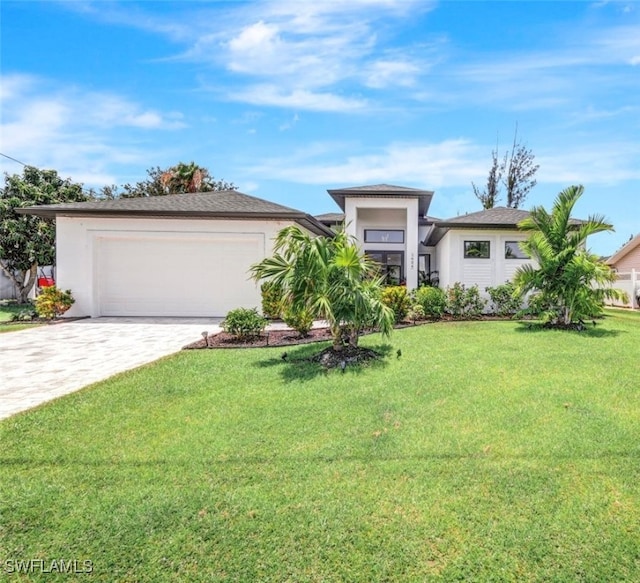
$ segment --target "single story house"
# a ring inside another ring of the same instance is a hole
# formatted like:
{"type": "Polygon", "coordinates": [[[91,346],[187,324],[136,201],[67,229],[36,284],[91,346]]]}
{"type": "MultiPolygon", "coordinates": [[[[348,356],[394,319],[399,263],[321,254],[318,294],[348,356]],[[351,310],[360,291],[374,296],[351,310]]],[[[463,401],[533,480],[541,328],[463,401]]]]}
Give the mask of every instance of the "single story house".
{"type": "Polygon", "coordinates": [[[640,308],[640,233],[631,239],[610,257],[606,261],[617,273],[618,279],[616,286],[626,291],[629,296],[629,302],[619,304],[629,307],[640,308]]]}
{"type": "Polygon", "coordinates": [[[358,239],[364,251],[380,263],[390,281],[414,288],[431,273],[438,272],[441,288],[458,281],[467,285],[478,284],[481,289],[510,280],[517,267],[528,261],[518,246],[526,237],[516,226],[529,212],[499,207],[441,221],[427,214],[434,192],[385,184],[328,190],[342,212],[316,216],[235,191],[134,198],[29,207],[20,211],[56,219],[57,247],[57,283],[60,288],[72,290],[76,301],[68,316],[223,316],[232,308],[261,306],[259,287],[249,278],[248,267],[273,253],[273,237],[285,226],[296,224],[317,236],[331,236],[336,225],[344,223],[348,232],[358,239]]]}

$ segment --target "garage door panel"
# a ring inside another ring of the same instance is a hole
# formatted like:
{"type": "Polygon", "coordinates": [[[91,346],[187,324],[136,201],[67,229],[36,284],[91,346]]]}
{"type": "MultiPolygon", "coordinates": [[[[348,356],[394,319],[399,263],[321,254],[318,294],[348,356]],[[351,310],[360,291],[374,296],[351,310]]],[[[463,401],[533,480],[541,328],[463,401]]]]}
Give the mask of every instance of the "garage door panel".
{"type": "Polygon", "coordinates": [[[235,234],[179,235],[174,233],[170,236],[138,236],[101,238],[99,245],[96,279],[101,314],[119,316],[223,316],[231,309],[242,306],[251,307],[259,305],[259,292],[254,282],[249,279],[248,266],[264,257],[264,234],[235,234]]]}

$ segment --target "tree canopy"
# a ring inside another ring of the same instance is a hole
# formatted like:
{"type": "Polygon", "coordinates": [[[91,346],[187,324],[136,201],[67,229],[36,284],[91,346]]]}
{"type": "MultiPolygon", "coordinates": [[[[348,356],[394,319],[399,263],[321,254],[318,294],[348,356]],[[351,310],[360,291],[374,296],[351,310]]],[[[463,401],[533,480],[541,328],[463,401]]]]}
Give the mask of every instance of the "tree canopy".
{"type": "Polygon", "coordinates": [[[550,213],[540,206],[533,207],[529,217],[519,224],[520,229],[531,233],[528,239],[520,246],[538,265],[527,264],[519,268],[515,275],[516,293],[534,292],[529,301],[538,306],[545,322],[555,325],[568,326],[574,322],[601,314],[605,298],[622,298],[625,294],[611,287],[616,279],[614,273],[608,265],[586,249],[586,237],[600,232],[613,231],[613,227],[601,215],[590,215],[587,220],[579,221],[571,218],[574,207],[584,190],[582,186],[571,186],[559,193],[550,213]]]}
{"type": "Polygon", "coordinates": [[[494,208],[500,200],[502,191],[504,187],[506,206],[510,208],[518,208],[523,204],[532,188],[538,183],[534,178],[540,166],[534,163],[535,157],[531,150],[518,141],[517,125],[513,142],[510,152],[506,152],[501,162],[499,158],[498,145],[492,152],[492,162],[486,184],[482,189],[472,182],[472,187],[475,195],[480,201],[484,209],[494,208]]]}
{"type": "Polygon", "coordinates": [[[37,266],[42,265],[50,265],[55,263],[55,224],[53,220],[30,215],[17,214],[16,209],[30,206],[85,201],[89,197],[83,192],[82,185],[60,178],[56,170],[41,170],[31,166],[26,166],[21,174],[5,175],[5,185],[0,191],[0,268],[14,282],[20,301],[25,302],[37,278],[37,266]]]}
{"type": "Polygon", "coordinates": [[[125,198],[159,196],[173,194],[233,190],[238,189],[234,184],[223,180],[217,180],[209,174],[209,170],[198,165],[194,162],[186,163],[181,162],[164,170],[157,166],[147,170],[147,179],[135,183],[135,185],[125,184],[121,193],[117,193],[117,188],[110,186],[102,189],[102,196],[106,198],[114,198],[119,195],[125,198]]]}

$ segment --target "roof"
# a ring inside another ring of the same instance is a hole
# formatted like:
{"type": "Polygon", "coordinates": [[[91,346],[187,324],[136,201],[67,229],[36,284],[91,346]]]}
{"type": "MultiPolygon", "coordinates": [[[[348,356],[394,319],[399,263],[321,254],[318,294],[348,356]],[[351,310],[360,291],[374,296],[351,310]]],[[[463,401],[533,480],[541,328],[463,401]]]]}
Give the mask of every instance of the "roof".
{"type": "Polygon", "coordinates": [[[457,228],[466,227],[485,228],[490,227],[513,228],[517,228],[518,223],[530,216],[530,212],[523,210],[505,207],[496,207],[472,213],[466,214],[442,221],[437,222],[437,226],[442,227],[448,227],[457,228]]]}
{"type": "Polygon", "coordinates": [[[430,204],[433,195],[433,191],[424,190],[413,188],[384,184],[350,187],[335,189],[329,189],[328,192],[343,211],[345,208],[345,199],[348,197],[371,198],[417,198],[419,201],[419,212],[420,216],[425,215],[430,204]]]}
{"type": "Polygon", "coordinates": [[[606,264],[613,265],[625,256],[640,246],[640,233],[630,240],[611,256],[607,259],[606,264]]]}
{"type": "Polygon", "coordinates": [[[330,212],[331,213],[326,213],[318,215],[315,215],[316,220],[324,224],[336,224],[344,222],[345,217],[344,213],[340,213],[330,212]]]}
{"type": "Polygon", "coordinates": [[[262,219],[271,220],[284,219],[293,220],[316,234],[329,235],[333,233],[313,217],[301,211],[232,190],[211,192],[179,194],[151,197],[121,198],[110,200],[95,200],[84,202],[34,206],[17,209],[20,214],[31,214],[49,218],[60,216],[89,216],[143,218],[173,218],[262,219]]]}
{"type": "Polygon", "coordinates": [[[437,244],[449,229],[462,228],[472,228],[481,229],[494,228],[514,230],[518,228],[518,223],[524,219],[529,217],[530,213],[527,211],[505,207],[495,207],[493,208],[467,214],[444,220],[434,220],[434,225],[423,244],[431,246],[437,244]]]}

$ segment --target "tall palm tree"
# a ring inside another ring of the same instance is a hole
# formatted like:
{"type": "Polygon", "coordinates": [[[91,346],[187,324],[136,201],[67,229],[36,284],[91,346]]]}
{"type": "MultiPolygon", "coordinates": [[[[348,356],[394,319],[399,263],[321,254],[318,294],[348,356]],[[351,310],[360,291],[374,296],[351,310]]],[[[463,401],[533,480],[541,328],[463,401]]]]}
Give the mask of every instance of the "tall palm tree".
{"type": "Polygon", "coordinates": [[[621,298],[624,293],[611,287],[616,275],[605,263],[586,249],[586,241],[588,236],[605,231],[613,231],[613,227],[600,215],[591,215],[586,221],[579,221],[571,218],[572,210],[585,189],[581,186],[570,186],[557,195],[550,214],[541,206],[534,207],[528,218],[519,223],[520,229],[531,233],[529,239],[521,244],[521,248],[537,263],[537,267],[526,265],[519,268],[515,275],[516,293],[534,292],[544,308],[543,320],[555,324],[568,325],[579,319],[601,314],[605,298],[621,298]]]}
{"type": "Polygon", "coordinates": [[[382,283],[377,271],[377,266],[360,252],[356,243],[342,229],[332,237],[312,237],[297,226],[290,226],[280,231],[275,240],[274,248],[275,254],[252,266],[251,271],[255,280],[268,279],[283,289],[283,303],[298,312],[305,311],[328,322],[332,333],[334,350],[341,350],[346,344],[357,346],[359,336],[364,327],[375,326],[387,337],[393,328],[394,318],[393,312],[380,300],[382,283]]]}

